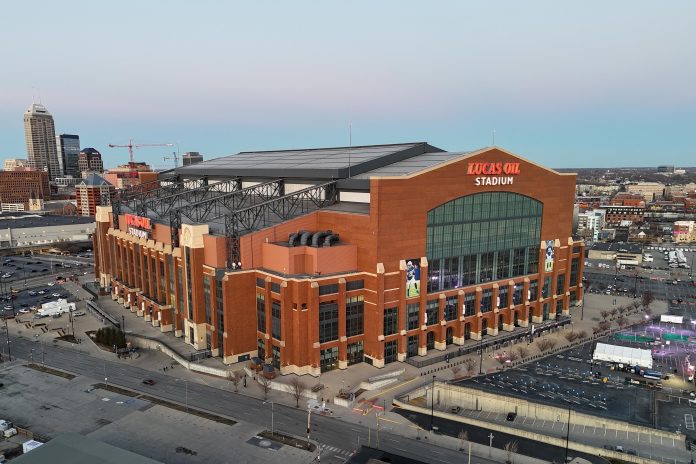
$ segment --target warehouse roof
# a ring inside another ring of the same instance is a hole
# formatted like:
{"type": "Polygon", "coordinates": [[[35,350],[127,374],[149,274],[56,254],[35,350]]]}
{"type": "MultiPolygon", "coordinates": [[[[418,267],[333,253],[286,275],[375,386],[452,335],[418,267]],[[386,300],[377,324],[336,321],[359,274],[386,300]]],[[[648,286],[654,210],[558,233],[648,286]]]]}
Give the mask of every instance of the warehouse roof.
{"type": "Polygon", "coordinates": [[[236,176],[251,177],[255,176],[262,177],[321,179],[338,179],[352,177],[376,169],[394,164],[423,154],[443,151],[424,142],[413,143],[346,147],[245,152],[214,159],[176,169],[176,173],[184,177],[200,175],[225,177],[236,176]]]}
{"type": "Polygon", "coordinates": [[[40,227],[59,226],[66,225],[95,223],[94,217],[78,216],[45,215],[12,213],[0,213],[0,228],[9,228],[16,229],[40,227]]]}
{"type": "Polygon", "coordinates": [[[638,244],[634,243],[616,242],[607,243],[597,242],[592,246],[591,250],[620,252],[638,254],[642,253],[642,246],[638,244]]]}
{"type": "Polygon", "coordinates": [[[95,463],[114,464],[126,463],[133,464],[156,464],[160,462],[132,452],[77,433],[64,433],[42,445],[16,458],[11,462],[19,464],[53,464],[58,463],[89,464],[95,463]]]}

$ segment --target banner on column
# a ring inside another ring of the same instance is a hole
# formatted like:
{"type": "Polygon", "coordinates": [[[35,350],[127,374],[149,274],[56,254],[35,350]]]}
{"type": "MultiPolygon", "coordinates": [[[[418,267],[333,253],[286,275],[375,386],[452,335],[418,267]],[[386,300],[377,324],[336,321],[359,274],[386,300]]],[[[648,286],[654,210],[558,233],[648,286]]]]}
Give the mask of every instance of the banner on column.
{"type": "Polygon", "coordinates": [[[554,260],[554,240],[547,240],[545,248],[546,248],[545,259],[545,272],[550,272],[553,270],[554,260]]]}

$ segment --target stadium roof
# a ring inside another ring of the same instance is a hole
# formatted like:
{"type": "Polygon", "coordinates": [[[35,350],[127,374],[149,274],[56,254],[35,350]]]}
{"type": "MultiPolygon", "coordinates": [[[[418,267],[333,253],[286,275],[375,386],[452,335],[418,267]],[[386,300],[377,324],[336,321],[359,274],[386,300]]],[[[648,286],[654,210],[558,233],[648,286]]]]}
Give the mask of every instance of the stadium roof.
{"type": "Polygon", "coordinates": [[[346,147],[245,152],[205,161],[194,165],[177,168],[175,172],[183,177],[200,176],[227,177],[233,176],[246,177],[265,177],[315,179],[341,179],[351,177],[401,162],[426,153],[444,153],[443,150],[423,142],[399,144],[346,147]]]}
{"type": "Polygon", "coordinates": [[[42,227],[70,225],[77,224],[95,224],[95,217],[79,216],[42,215],[30,214],[8,213],[2,213],[0,216],[0,228],[9,228],[16,229],[42,227]]]}

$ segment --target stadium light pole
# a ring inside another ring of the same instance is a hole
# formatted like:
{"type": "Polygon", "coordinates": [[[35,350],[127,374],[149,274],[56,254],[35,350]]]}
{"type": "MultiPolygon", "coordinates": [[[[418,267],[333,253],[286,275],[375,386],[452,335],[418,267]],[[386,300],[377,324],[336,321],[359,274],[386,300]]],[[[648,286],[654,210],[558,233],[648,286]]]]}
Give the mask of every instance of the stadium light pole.
{"type": "Polygon", "coordinates": [[[431,433],[433,429],[434,410],[435,392],[435,385],[436,375],[432,375],[432,382],[431,403],[431,407],[430,428],[431,433]]]}

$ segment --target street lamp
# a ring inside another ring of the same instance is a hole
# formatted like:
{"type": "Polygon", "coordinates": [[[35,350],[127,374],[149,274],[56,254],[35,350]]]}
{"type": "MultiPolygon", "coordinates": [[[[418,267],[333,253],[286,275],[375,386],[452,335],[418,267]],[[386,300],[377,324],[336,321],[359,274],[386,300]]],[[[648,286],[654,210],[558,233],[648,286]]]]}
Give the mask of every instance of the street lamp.
{"type": "Polygon", "coordinates": [[[433,429],[434,410],[435,392],[435,385],[436,375],[432,375],[432,382],[431,403],[431,409],[430,428],[431,433],[433,429]]]}
{"type": "Polygon", "coordinates": [[[271,405],[271,433],[273,437],[274,435],[274,401],[265,401],[261,404],[265,404],[270,403],[271,405]]]}

